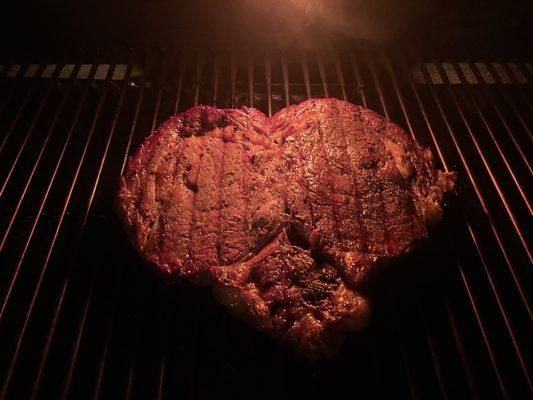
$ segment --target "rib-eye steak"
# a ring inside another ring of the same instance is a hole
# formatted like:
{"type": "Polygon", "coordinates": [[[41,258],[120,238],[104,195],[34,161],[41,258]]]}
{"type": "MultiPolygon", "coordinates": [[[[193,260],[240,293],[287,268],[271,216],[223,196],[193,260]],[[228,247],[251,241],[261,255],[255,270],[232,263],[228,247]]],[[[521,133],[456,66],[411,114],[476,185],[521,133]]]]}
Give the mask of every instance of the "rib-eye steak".
{"type": "Polygon", "coordinates": [[[135,246],[144,258],[169,280],[187,277],[197,283],[211,285],[219,301],[230,311],[259,329],[267,331],[310,358],[334,354],[346,332],[364,329],[370,315],[369,301],[361,294],[374,269],[384,262],[400,257],[427,237],[427,228],[440,220],[442,195],[452,188],[455,175],[435,170],[430,151],[422,147],[397,126],[370,110],[337,99],[314,99],[286,108],[270,118],[252,108],[224,110],[200,105],[169,119],[156,130],[130,159],[120,185],[119,199],[121,214],[135,246]]]}

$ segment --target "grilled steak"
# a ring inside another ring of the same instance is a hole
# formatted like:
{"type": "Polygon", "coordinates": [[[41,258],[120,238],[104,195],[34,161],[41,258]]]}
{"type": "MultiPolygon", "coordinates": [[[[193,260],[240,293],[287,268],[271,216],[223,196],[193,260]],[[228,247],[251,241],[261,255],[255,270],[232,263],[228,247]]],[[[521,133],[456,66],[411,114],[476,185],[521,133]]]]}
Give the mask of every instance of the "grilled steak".
{"type": "Polygon", "coordinates": [[[336,99],[319,99],[286,108],[270,118],[254,109],[224,110],[208,107],[195,107],[167,121],[152,134],[130,160],[121,182],[119,197],[121,213],[134,244],[145,259],[170,280],[186,277],[198,283],[212,285],[216,296],[226,308],[259,329],[268,331],[307,356],[315,357],[332,354],[341,342],[345,332],[363,329],[370,315],[368,300],[361,293],[376,267],[409,251],[427,236],[427,227],[440,220],[442,195],[453,186],[454,174],[434,170],[431,152],[421,147],[400,128],[372,111],[336,99]]]}

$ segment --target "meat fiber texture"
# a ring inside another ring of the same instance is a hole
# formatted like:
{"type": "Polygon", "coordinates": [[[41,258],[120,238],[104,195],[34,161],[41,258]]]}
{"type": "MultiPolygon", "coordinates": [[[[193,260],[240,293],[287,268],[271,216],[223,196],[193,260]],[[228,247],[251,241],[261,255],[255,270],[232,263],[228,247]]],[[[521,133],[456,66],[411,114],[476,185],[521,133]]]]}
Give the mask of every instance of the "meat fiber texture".
{"type": "Polygon", "coordinates": [[[346,332],[363,330],[372,312],[364,289],[376,268],[405,254],[428,236],[428,227],[440,221],[443,194],[452,189],[455,175],[434,169],[430,150],[423,148],[399,127],[373,111],[337,99],[314,99],[285,108],[270,118],[254,108],[222,109],[203,106],[195,107],[166,121],[147,139],[130,159],[120,182],[119,202],[121,215],[133,243],[144,259],[169,281],[187,278],[198,284],[212,286],[215,295],[225,308],[258,329],[268,332],[309,359],[333,355],[342,343],[346,332]]]}

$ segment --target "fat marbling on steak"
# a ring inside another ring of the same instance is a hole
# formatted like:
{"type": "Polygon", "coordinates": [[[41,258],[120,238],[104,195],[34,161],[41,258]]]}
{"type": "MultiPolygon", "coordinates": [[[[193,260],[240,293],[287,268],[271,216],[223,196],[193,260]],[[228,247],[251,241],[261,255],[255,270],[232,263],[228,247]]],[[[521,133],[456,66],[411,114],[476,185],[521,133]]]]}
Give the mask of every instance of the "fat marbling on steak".
{"type": "Polygon", "coordinates": [[[400,128],[372,111],[337,99],[313,99],[284,109],[270,118],[252,108],[223,110],[204,106],[195,107],[166,121],[142,145],[130,159],[120,185],[119,199],[121,214],[135,246],[144,258],[155,266],[158,272],[171,280],[186,277],[198,283],[211,285],[217,298],[228,310],[257,328],[269,332],[298,351],[312,358],[335,353],[346,332],[364,329],[370,314],[369,302],[361,292],[377,267],[406,253],[428,236],[427,228],[440,220],[442,195],[453,187],[454,175],[434,169],[431,151],[420,146],[400,128]]]}

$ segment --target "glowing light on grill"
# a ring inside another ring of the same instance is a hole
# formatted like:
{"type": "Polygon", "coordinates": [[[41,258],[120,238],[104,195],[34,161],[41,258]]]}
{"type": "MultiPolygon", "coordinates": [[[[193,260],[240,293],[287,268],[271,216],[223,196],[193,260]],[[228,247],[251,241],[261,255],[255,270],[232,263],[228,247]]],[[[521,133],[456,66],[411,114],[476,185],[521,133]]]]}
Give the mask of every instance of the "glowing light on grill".
{"type": "Polygon", "coordinates": [[[253,24],[254,33],[262,32],[268,40],[284,44],[297,44],[309,47],[321,47],[338,38],[346,37],[354,39],[379,40],[384,37],[384,30],[369,16],[365,2],[358,0],[272,0],[267,2],[260,0],[243,0],[246,20],[253,24]]]}

